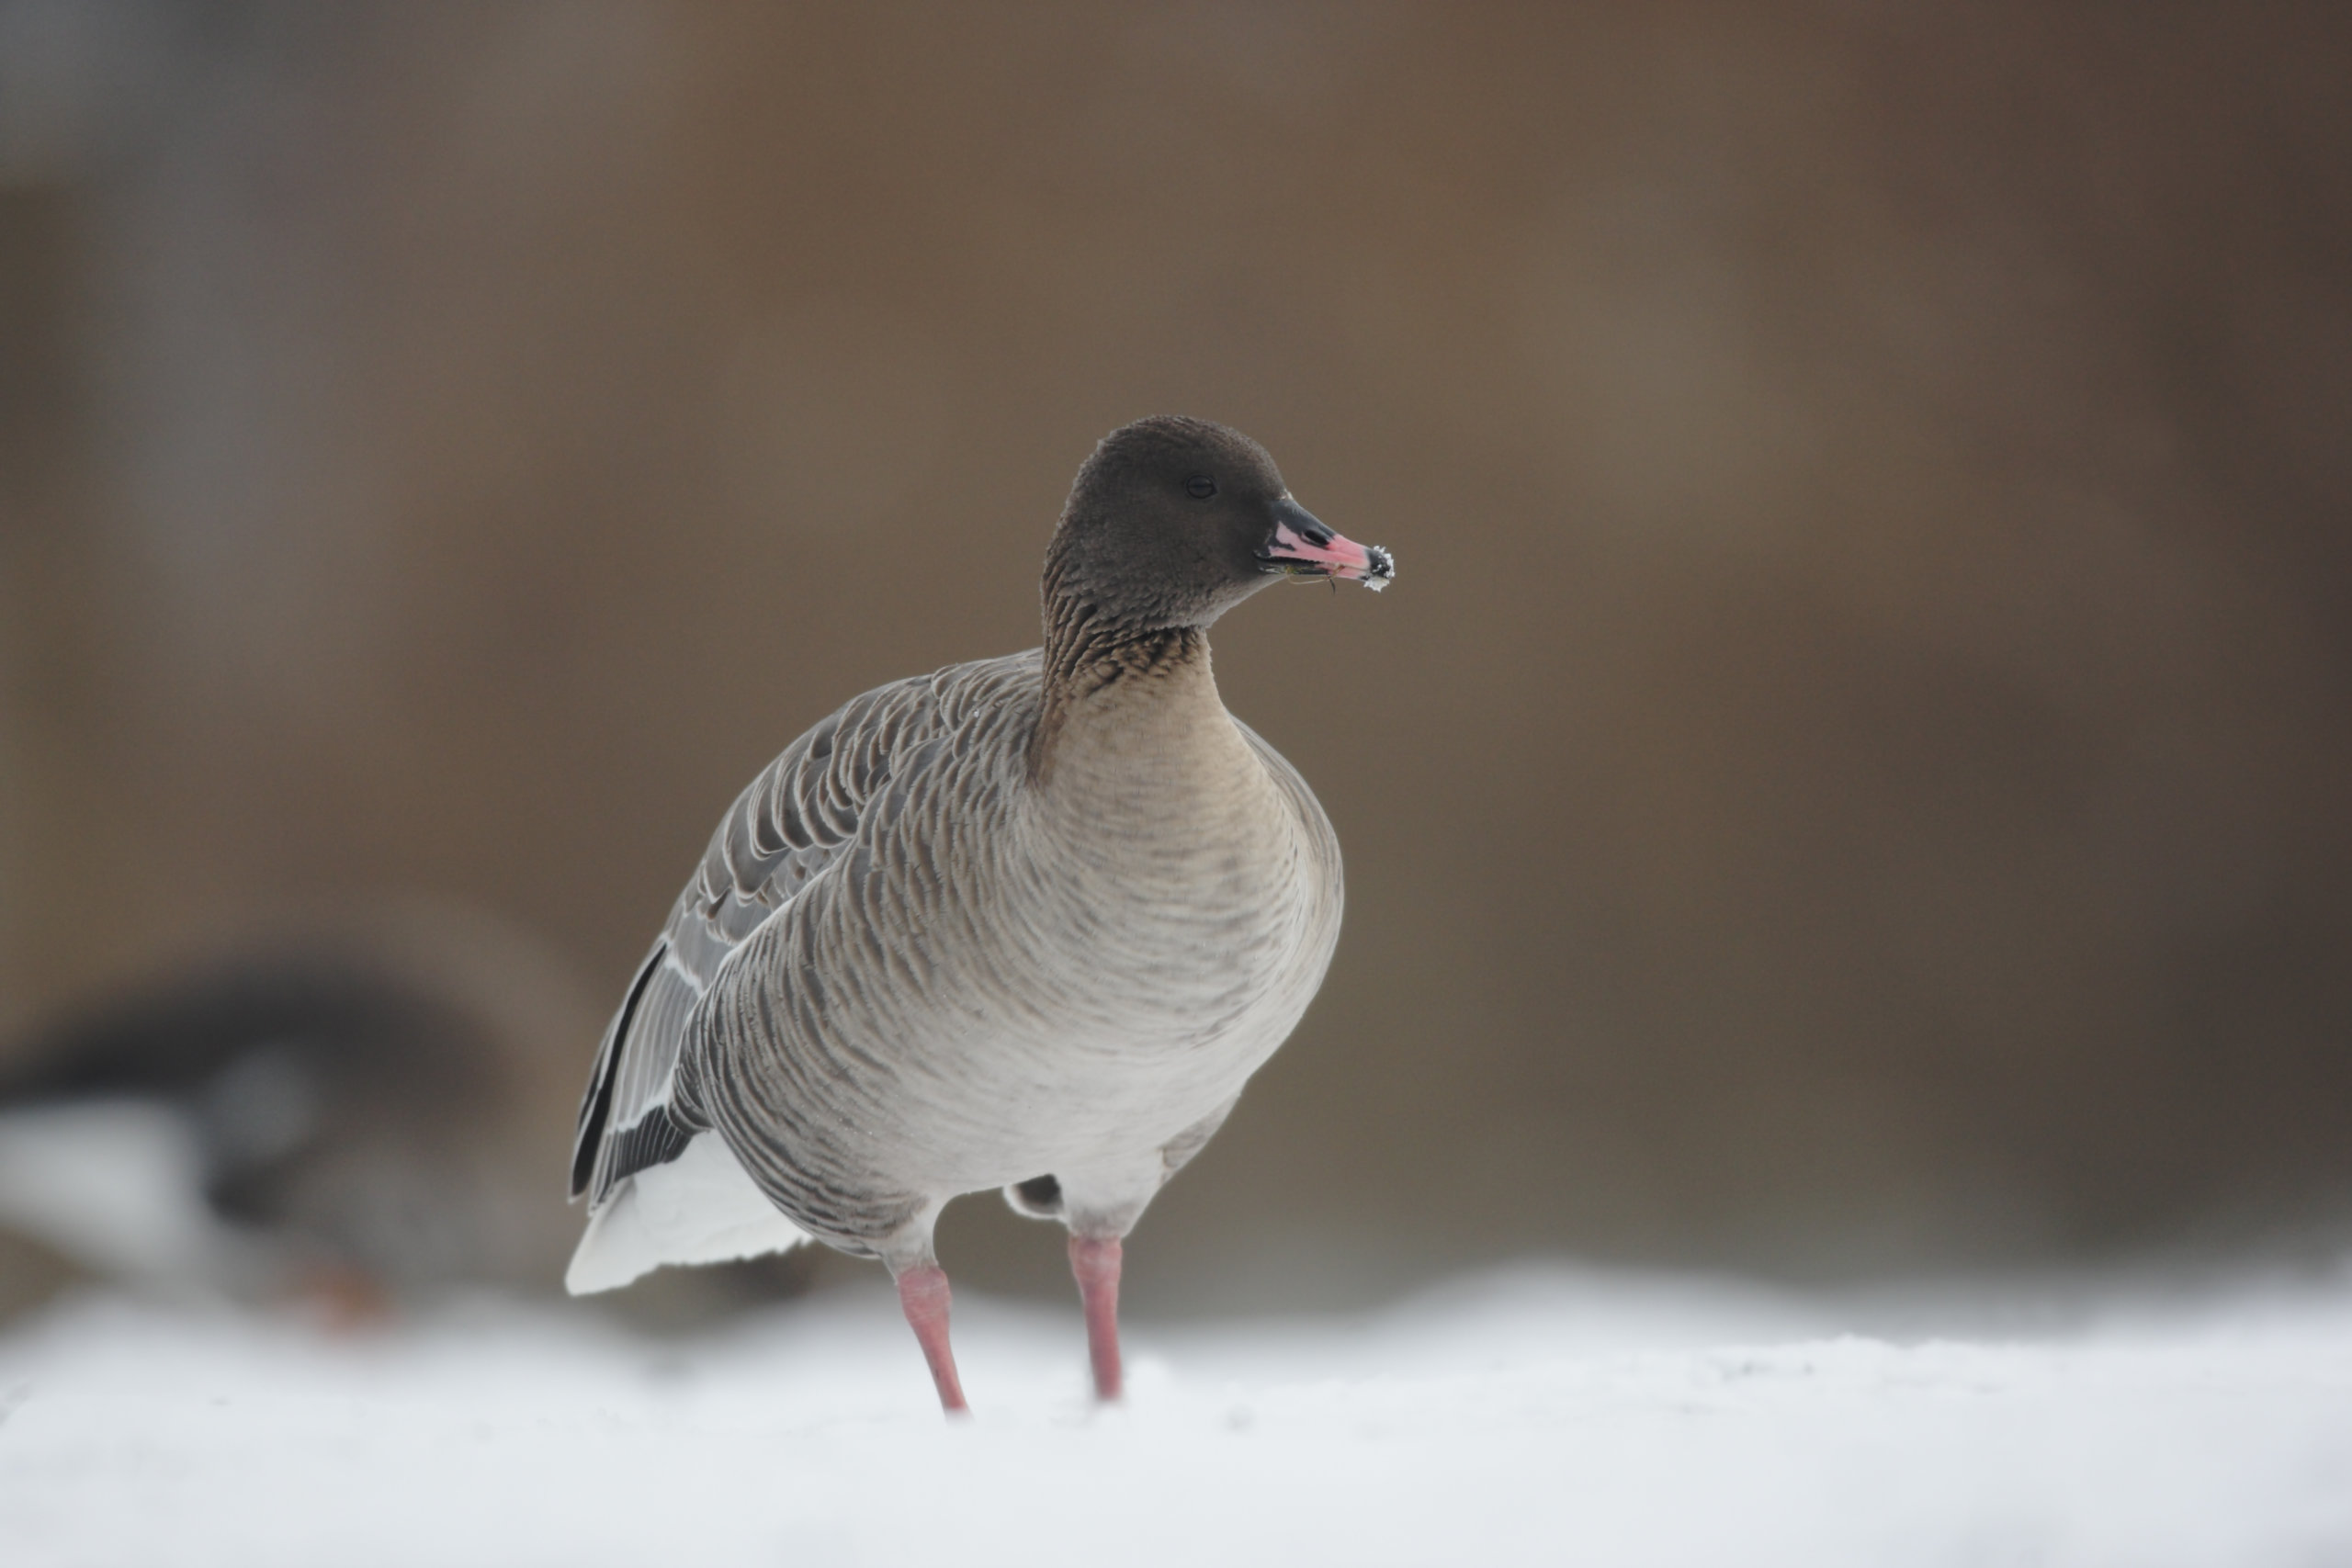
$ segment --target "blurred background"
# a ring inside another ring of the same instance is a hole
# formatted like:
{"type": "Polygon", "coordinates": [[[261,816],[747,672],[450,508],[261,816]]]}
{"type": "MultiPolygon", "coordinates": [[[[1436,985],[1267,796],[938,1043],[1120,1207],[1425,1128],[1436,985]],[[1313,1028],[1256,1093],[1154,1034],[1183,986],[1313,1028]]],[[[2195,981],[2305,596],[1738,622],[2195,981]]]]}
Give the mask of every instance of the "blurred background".
{"type": "MultiPolygon", "coordinates": [[[[2344,7],[1871,4],[868,6],[3,3],[0,12],[0,1053],[31,1132],[89,1155],[116,1145],[59,1108],[145,1097],[178,1106],[174,1156],[220,1222],[201,1272],[279,1224],[270,1279],[325,1280],[348,1307],[458,1280],[550,1287],[579,1222],[559,1201],[573,1104],[602,1024],[727,802],[799,729],[881,680],[1035,644],[1039,555],[1075,468],[1102,432],[1155,411],[1220,418],[1264,440],[1306,505],[1400,560],[1392,593],[1272,592],[1217,629],[1226,699],[1313,781],[1349,851],[1350,923],[1321,1000],[1132,1245],[1126,1297],[1137,1315],[1356,1304],[1463,1267],[1532,1254],[1843,1281],[2335,1244],[2352,1213],[2352,22],[2344,7]]],[[[941,1247],[959,1282],[1064,1296],[1060,1242],[983,1196],[949,1210],[941,1247]]],[[[123,1267],[30,1218],[0,1251],[0,1304],[123,1267]]],[[[753,1294],[858,1272],[820,1258],[770,1270],[753,1294]]]]}

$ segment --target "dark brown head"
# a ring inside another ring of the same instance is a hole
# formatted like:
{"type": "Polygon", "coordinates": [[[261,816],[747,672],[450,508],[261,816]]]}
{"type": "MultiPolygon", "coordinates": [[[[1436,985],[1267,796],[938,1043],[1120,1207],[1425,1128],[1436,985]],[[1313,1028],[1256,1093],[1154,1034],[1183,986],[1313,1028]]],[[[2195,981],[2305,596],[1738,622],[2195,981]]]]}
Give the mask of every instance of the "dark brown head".
{"type": "Polygon", "coordinates": [[[1081,467],[1046,558],[1045,583],[1048,636],[1075,621],[1102,631],[1142,633],[1205,626],[1260,588],[1286,575],[1342,577],[1382,588],[1395,574],[1388,552],[1343,539],[1293,501],[1272,457],[1255,440],[1225,425],[1180,416],[1153,416],[1113,431],[1081,467]]]}

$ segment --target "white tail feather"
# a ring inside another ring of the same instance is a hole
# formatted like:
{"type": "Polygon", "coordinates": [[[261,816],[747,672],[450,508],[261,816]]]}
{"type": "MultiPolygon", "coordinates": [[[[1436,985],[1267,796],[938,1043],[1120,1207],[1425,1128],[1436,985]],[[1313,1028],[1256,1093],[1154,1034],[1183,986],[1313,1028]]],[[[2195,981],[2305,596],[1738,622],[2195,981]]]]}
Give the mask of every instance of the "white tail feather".
{"type": "Polygon", "coordinates": [[[661,1266],[721,1262],[787,1250],[809,1238],[761,1192],[716,1133],[696,1135],[675,1160],[634,1173],[594,1212],[565,1276],[569,1292],[584,1295],[623,1286],[661,1266]]]}

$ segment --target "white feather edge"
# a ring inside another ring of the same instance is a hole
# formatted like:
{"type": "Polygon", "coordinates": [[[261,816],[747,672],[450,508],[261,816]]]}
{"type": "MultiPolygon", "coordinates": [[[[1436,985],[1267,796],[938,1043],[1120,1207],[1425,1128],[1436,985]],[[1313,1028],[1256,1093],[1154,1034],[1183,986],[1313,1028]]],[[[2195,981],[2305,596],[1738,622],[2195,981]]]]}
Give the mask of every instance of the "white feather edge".
{"type": "Polygon", "coordinates": [[[762,1193],[717,1133],[696,1135],[675,1160],[634,1173],[593,1213],[564,1278],[568,1292],[578,1296],[619,1288],[660,1267],[729,1261],[787,1250],[809,1238],[762,1193]]]}

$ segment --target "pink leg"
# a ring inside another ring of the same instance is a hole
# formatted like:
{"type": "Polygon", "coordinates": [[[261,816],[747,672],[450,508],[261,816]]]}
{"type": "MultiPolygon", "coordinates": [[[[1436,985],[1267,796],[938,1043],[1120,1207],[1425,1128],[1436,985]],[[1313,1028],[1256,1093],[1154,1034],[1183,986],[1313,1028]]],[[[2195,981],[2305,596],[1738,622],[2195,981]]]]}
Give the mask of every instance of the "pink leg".
{"type": "Polygon", "coordinates": [[[1088,1333],[1090,1354],[1097,1397],[1105,1403],[1120,1399],[1123,1384],[1117,1325],[1118,1285],[1123,1257],[1122,1245],[1118,1238],[1090,1238],[1073,1235],[1069,1245],[1072,1271],[1080,1289],[1088,1333]]]}
{"type": "Polygon", "coordinates": [[[907,1269],[898,1276],[897,1283],[904,1314],[918,1338],[935,1383],[944,1412],[954,1415],[968,1411],[962,1393],[949,1339],[950,1286],[944,1270],[935,1264],[926,1264],[907,1269]]]}

